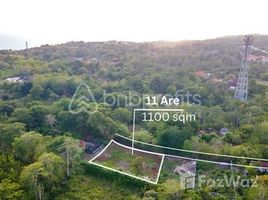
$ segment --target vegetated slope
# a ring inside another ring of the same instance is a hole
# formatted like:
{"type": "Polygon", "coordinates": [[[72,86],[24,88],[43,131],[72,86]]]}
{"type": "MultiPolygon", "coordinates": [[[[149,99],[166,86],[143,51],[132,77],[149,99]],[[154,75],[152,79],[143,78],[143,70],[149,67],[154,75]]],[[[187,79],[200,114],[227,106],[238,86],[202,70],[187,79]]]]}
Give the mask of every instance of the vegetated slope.
{"type": "MultiPolygon", "coordinates": [[[[228,198],[228,192],[223,188],[202,188],[195,190],[179,191],[180,187],[176,180],[167,180],[154,187],[135,186],[134,195],[130,194],[133,181],[123,182],[127,179],[106,171],[99,171],[81,163],[83,159],[77,139],[81,139],[88,135],[96,137],[106,143],[117,132],[126,136],[130,134],[133,106],[124,100],[132,94],[140,95],[145,94],[175,94],[178,89],[200,95],[201,105],[191,106],[185,104],[185,111],[199,113],[198,121],[184,125],[170,122],[142,123],[140,119],[136,121],[137,132],[135,137],[139,140],[179,148],[216,153],[268,158],[267,138],[268,106],[267,87],[257,83],[267,80],[267,63],[259,62],[250,62],[249,83],[249,103],[243,103],[233,100],[233,91],[230,87],[238,76],[240,64],[240,49],[243,39],[239,36],[200,41],[136,43],[126,42],[73,42],[52,46],[44,46],[21,51],[0,51],[0,161],[0,199],[6,199],[6,194],[15,194],[18,199],[35,199],[37,195],[43,195],[44,199],[84,199],[89,198],[103,199],[107,193],[114,198],[122,199],[125,191],[126,199],[154,198],[157,194],[160,199],[209,199],[216,199],[215,192],[228,198]],[[74,115],[67,109],[79,83],[85,83],[90,87],[98,103],[99,111],[91,115],[84,111],[74,115]],[[119,104],[108,105],[109,101],[107,94],[118,100],[119,104]],[[228,133],[221,134],[221,128],[228,128],[228,133]],[[118,195],[114,190],[118,187],[122,188],[118,195]],[[67,159],[71,158],[72,165],[67,165],[67,159]],[[66,152],[70,153],[70,149],[74,149],[68,158],[66,152]],[[86,192],[91,188],[96,192],[86,192]],[[36,181],[36,172],[40,178],[36,181]],[[87,186],[92,183],[93,187],[87,186]]],[[[267,191],[266,176],[262,175],[257,188],[239,188],[239,196],[245,199],[256,199],[259,192],[267,191]]],[[[268,37],[255,35],[254,47],[268,50],[268,37]]],[[[256,171],[250,171],[249,178],[255,177],[256,171]]],[[[211,169],[204,164],[202,170],[211,169]]],[[[210,174],[217,174],[212,169],[210,174]]]]}

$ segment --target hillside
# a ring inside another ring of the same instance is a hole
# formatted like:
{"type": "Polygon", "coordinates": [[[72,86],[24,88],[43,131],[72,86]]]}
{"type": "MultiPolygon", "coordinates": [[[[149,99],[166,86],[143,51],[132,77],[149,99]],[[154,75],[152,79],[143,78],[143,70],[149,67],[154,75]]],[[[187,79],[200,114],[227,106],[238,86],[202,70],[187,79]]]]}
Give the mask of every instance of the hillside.
{"type": "MultiPolygon", "coordinates": [[[[142,114],[136,114],[136,139],[148,143],[169,147],[217,154],[268,159],[268,62],[265,61],[268,49],[268,35],[254,35],[254,49],[251,53],[249,76],[249,100],[245,103],[233,99],[241,62],[240,51],[243,43],[242,36],[232,36],[200,41],[166,42],[162,41],[141,43],[113,41],[105,42],[70,42],[53,46],[49,45],[17,51],[0,50],[0,199],[41,199],[86,199],[128,199],[132,200],[165,199],[170,200],[185,199],[216,200],[231,199],[234,193],[238,198],[248,200],[257,199],[259,194],[268,197],[267,172],[259,169],[251,169],[250,165],[266,166],[267,162],[252,162],[248,159],[223,160],[248,168],[227,169],[222,166],[204,162],[195,164],[196,175],[203,175],[214,180],[231,174],[252,180],[258,176],[257,187],[211,187],[205,184],[193,189],[184,190],[175,173],[178,163],[187,164],[184,160],[175,161],[170,158],[157,185],[150,184],[87,164],[90,156],[86,151],[88,140],[96,144],[101,143],[103,148],[118,133],[126,137],[131,137],[133,122],[133,109],[143,107],[147,96],[178,96],[183,103],[178,106],[188,113],[195,113],[198,120],[184,124],[173,121],[144,121],[142,114]],[[186,94],[192,95],[187,99],[186,94]]],[[[144,177],[149,167],[155,174],[157,164],[152,161],[147,161],[139,156],[132,160],[128,155],[129,151],[122,153],[118,146],[117,149],[108,149],[115,160],[109,161],[107,154],[105,164],[121,168],[129,168],[132,173],[137,174],[142,171],[144,177]]],[[[223,161],[217,156],[214,161],[223,161]]]]}

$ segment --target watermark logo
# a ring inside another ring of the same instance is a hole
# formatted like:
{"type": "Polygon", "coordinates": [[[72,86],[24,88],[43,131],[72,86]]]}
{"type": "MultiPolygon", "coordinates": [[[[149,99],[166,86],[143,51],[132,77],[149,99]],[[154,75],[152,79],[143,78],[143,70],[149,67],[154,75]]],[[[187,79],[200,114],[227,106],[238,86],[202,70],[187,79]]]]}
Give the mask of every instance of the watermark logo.
{"type": "Polygon", "coordinates": [[[257,182],[258,178],[244,178],[240,176],[230,176],[224,175],[221,177],[215,179],[208,177],[204,175],[200,175],[197,179],[198,183],[198,187],[207,186],[205,187],[216,188],[220,188],[233,187],[237,188],[240,187],[244,188],[257,187],[257,182]]]}
{"type": "Polygon", "coordinates": [[[180,177],[180,183],[181,189],[194,189],[195,187],[195,183],[196,175],[193,173],[184,173],[186,174],[182,174],[180,177]]]}
{"type": "Polygon", "coordinates": [[[248,188],[257,187],[257,185],[258,177],[252,178],[244,178],[240,176],[231,176],[223,175],[222,177],[214,178],[209,177],[205,175],[197,175],[188,173],[186,174],[181,175],[180,180],[181,189],[192,189],[196,186],[200,188],[204,187],[213,188],[228,188],[232,187],[239,188],[239,187],[244,188],[248,188]]]}
{"type": "Polygon", "coordinates": [[[70,112],[73,114],[77,114],[81,112],[86,112],[89,114],[91,114],[97,111],[98,109],[98,105],[96,101],[95,97],[90,88],[87,84],[83,83],[81,83],[77,88],[70,102],[68,107],[70,112]]]}
{"type": "Polygon", "coordinates": [[[180,105],[187,104],[201,105],[201,96],[198,94],[192,94],[188,91],[184,90],[178,90],[173,94],[158,94],[154,95],[148,94],[142,94],[132,91],[125,92],[119,93],[107,93],[104,89],[102,93],[98,95],[98,104],[94,95],[94,94],[90,88],[86,83],[82,83],[78,85],[78,86],[68,106],[69,110],[72,114],[77,114],[81,112],[86,112],[90,114],[94,113],[94,112],[98,111],[98,107],[99,103],[108,106],[115,108],[116,107],[126,107],[133,108],[138,107],[145,108],[149,106],[165,107],[172,106],[176,106],[180,105]]]}

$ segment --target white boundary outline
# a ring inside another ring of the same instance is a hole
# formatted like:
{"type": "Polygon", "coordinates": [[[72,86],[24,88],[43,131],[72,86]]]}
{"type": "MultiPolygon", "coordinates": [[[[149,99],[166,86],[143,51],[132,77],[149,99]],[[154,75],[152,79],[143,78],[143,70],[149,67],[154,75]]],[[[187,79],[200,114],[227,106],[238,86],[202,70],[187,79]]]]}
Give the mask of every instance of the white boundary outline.
{"type": "Polygon", "coordinates": [[[157,185],[156,184],[158,183],[162,168],[164,160],[165,155],[163,154],[158,153],[154,152],[147,151],[139,149],[135,149],[135,151],[141,152],[149,154],[158,155],[156,156],[161,156],[161,161],[157,175],[156,180],[155,182],[147,179],[132,175],[128,173],[124,172],[108,167],[105,166],[94,162],[93,161],[99,156],[113,143],[117,144],[119,146],[129,149],[133,151],[134,150],[130,147],[119,143],[113,140],[111,140],[104,149],[93,158],[87,162],[89,162],[89,163],[112,171],[117,172],[121,174],[129,176],[133,178],[141,180],[149,183],[157,185]]]}
{"type": "Polygon", "coordinates": [[[112,139],[106,146],[103,150],[100,151],[97,155],[92,158],[89,162],[92,162],[94,160],[106,150],[110,145],[113,141],[112,139]]]}
{"type": "Polygon", "coordinates": [[[163,163],[164,163],[165,155],[162,156],[161,165],[160,163],[159,171],[157,177],[156,183],[158,183],[159,179],[162,169],[163,163]]]}
{"type": "MultiPolygon", "coordinates": [[[[135,140],[135,135],[134,137],[135,131],[135,112],[138,111],[173,111],[182,112],[185,110],[183,109],[152,109],[141,108],[137,109],[134,109],[133,119],[133,123],[132,140],[132,148],[134,148],[134,143],[136,142],[138,143],[156,147],[163,148],[171,150],[180,151],[184,152],[200,154],[207,155],[222,157],[231,158],[245,159],[250,160],[259,161],[263,161],[268,162],[268,159],[265,159],[252,157],[236,156],[224,154],[220,154],[204,152],[189,150],[175,148],[162,146],[153,144],[147,143],[141,141],[135,140]]],[[[131,140],[131,139],[116,133],[119,136],[126,139],[131,140]]],[[[133,152],[132,153],[133,155],[133,152]]]]}
{"type": "MultiPolygon", "coordinates": [[[[114,168],[107,167],[103,165],[96,163],[93,162],[96,158],[102,154],[111,144],[112,143],[114,143],[122,147],[133,150],[133,148],[119,143],[113,140],[111,140],[104,149],[88,162],[89,163],[102,168],[116,172],[133,178],[150,183],[155,185],[158,183],[159,179],[162,169],[165,158],[168,157],[179,158],[179,159],[195,161],[197,165],[197,161],[201,162],[205,162],[215,164],[230,166],[232,167],[232,166],[248,168],[264,169],[268,169],[268,167],[263,167],[259,166],[249,165],[236,164],[224,162],[213,161],[201,159],[196,159],[187,157],[171,155],[169,154],[163,154],[155,152],[152,152],[140,149],[134,148],[135,151],[137,151],[150,154],[162,156],[161,162],[159,168],[158,175],[157,173],[157,178],[155,182],[153,181],[136,176],[132,175],[128,173],[113,169],[114,168]]],[[[131,139],[116,133],[119,136],[131,141],[131,139]]],[[[137,141],[135,142],[139,142],[141,141],[137,141]]],[[[152,144],[147,144],[150,145],[152,144]]]]}
{"type": "MultiPolygon", "coordinates": [[[[177,156],[169,154],[162,154],[168,157],[180,158],[181,159],[197,161],[210,163],[222,165],[230,166],[230,165],[238,167],[252,168],[261,169],[267,169],[268,171],[268,167],[264,167],[252,165],[233,164],[226,162],[213,161],[202,159],[188,158],[190,157],[177,156]]],[[[135,141],[135,142],[143,144],[150,146],[152,146],[156,147],[169,149],[173,150],[182,151],[179,149],[172,148],[156,145],[147,143],[136,140],[135,141]]],[[[132,141],[132,139],[128,138],[117,133],[115,134],[121,137],[130,141],[132,141]]],[[[249,159],[251,158],[245,157],[241,157],[233,156],[231,157],[238,158],[249,159]]],[[[268,159],[259,159],[262,161],[268,161],[268,159]]],[[[190,151],[188,152],[199,153],[197,152],[188,150],[190,151]]],[[[226,155],[219,154],[219,155],[224,156],[226,155]]],[[[201,154],[205,152],[199,152],[201,154]]],[[[206,153],[208,156],[210,153],[206,153]]],[[[257,160],[258,160],[258,158],[254,158],[257,160]]],[[[215,154],[211,154],[211,155],[216,155],[215,154]]],[[[186,151],[188,151],[187,149],[186,151]]],[[[254,160],[253,158],[252,160],[254,160]]],[[[227,156],[228,158],[228,155],[227,156]]]]}
{"type": "Polygon", "coordinates": [[[182,112],[185,110],[183,109],[167,109],[169,108],[163,109],[158,109],[160,108],[156,109],[142,108],[135,109],[134,107],[133,119],[133,123],[132,138],[132,156],[134,152],[135,135],[135,125],[136,111],[159,111],[163,112],[161,111],[171,112],[173,111],[178,112],[182,112]]]}
{"type": "MultiPolygon", "coordinates": [[[[155,152],[148,151],[140,149],[134,148],[134,151],[136,151],[144,153],[156,155],[160,156],[164,156],[164,154],[155,152]]],[[[128,149],[132,149],[132,147],[125,145],[122,144],[116,141],[112,140],[112,142],[114,142],[116,144],[120,146],[128,149]]]]}
{"type": "Polygon", "coordinates": [[[105,169],[110,170],[114,172],[116,172],[130,177],[143,181],[156,185],[158,183],[156,182],[155,182],[145,179],[129,174],[121,171],[110,168],[96,163],[92,162],[89,161],[89,163],[105,169]]]}

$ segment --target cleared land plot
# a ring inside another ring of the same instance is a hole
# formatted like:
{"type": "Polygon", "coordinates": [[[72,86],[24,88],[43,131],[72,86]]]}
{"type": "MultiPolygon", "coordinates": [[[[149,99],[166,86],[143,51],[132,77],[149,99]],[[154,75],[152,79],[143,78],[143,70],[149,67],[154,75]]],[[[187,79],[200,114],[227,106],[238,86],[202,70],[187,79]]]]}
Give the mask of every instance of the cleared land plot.
{"type": "Polygon", "coordinates": [[[113,140],[101,153],[94,158],[91,162],[99,165],[100,166],[120,172],[124,173],[125,175],[129,175],[133,177],[141,179],[145,181],[148,181],[152,183],[157,183],[164,157],[163,155],[154,153],[150,153],[145,151],[134,149],[134,153],[132,156],[132,151],[131,147],[125,146],[118,143],[113,140]]]}
{"type": "Polygon", "coordinates": [[[268,81],[267,81],[256,79],[256,83],[261,85],[268,86],[268,81]]]}
{"type": "Polygon", "coordinates": [[[195,184],[196,163],[196,161],[185,159],[174,157],[169,156],[165,156],[165,159],[162,168],[162,170],[160,178],[161,181],[174,180],[175,180],[181,183],[182,184],[184,184],[185,178],[188,178],[187,183],[187,185],[181,185],[182,189],[185,187],[189,188],[193,188],[195,184]]]}

